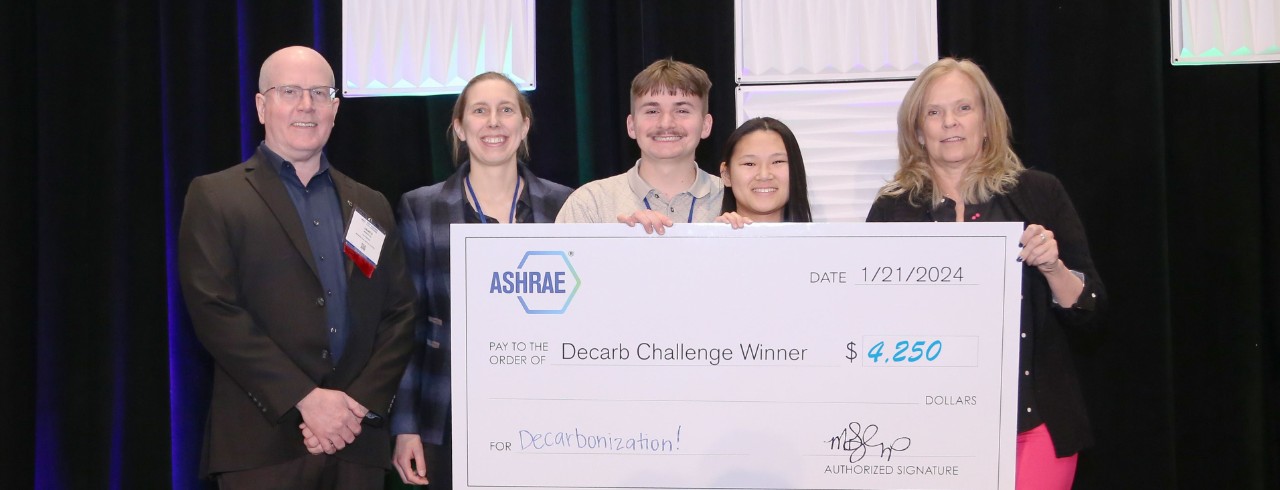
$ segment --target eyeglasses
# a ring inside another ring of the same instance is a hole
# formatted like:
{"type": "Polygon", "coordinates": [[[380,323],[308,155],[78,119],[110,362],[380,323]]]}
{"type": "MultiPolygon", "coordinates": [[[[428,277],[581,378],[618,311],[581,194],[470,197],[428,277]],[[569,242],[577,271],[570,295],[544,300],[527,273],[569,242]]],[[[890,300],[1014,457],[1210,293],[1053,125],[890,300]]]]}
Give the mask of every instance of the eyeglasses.
{"type": "Polygon", "coordinates": [[[324,86],[305,89],[299,86],[293,85],[280,86],[270,87],[262,92],[263,94],[274,89],[282,100],[289,103],[296,103],[300,101],[304,93],[309,93],[310,97],[313,102],[333,102],[337,97],[338,92],[337,88],[324,86]]]}

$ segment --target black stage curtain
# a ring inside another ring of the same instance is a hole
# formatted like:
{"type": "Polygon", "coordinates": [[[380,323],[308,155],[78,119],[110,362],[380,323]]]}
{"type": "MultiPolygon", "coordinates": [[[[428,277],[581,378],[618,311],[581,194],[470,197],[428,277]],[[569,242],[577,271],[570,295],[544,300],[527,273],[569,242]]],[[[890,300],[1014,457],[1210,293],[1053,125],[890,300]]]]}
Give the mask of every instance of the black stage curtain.
{"type": "MultiPolygon", "coordinates": [[[[0,286],[0,357],[3,373],[6,488],[200,488],[194,475],[207,402],[208,358],[192,337],[174,282],[172,239],[189,179],[238,163],[262,136],[250,103],[259,64],[271,51],[290,44],[312,45],[341,69],[341,0],[294,2],[121,0],[63,5],[27,2],[7,6],[0,20],[0,178],[12,188],[0,194],[0,205],[10,210],[0,263],[11,278],[0,286]]],[[[1169,64],[1168,1],[1133,2],[939,1],[940,54],[970,57],[984,67],[1009,108],[1017,150],[1028,164],[1061,177],[1086,223],[1096,260],[1113,299],[1105,336],[1077,341],[1079,366],[1098,442],[1081,456],[1076,488],[1275,488],[1280,486],[1280,401],[1277,378],[1280,220],[1280,68],[1274,65],[1173,67],[1169,64]]],[[[713,135],[699,147],[698,161],[710,171],[734,122],[733,2],[542,0],[537,4],[539,81],[530,97],[535,111],[532,165],[536,173],[569,186],[623,171],[639,154],[624,130],[629,79],[653,59],[670,56],[703,66],[712,76],[713,135]]],[[[405,191],[443,179],[451,169],[443,137],[453,96],[344,99],[328,151],[336,166],[395,200],[405,191]]]]}

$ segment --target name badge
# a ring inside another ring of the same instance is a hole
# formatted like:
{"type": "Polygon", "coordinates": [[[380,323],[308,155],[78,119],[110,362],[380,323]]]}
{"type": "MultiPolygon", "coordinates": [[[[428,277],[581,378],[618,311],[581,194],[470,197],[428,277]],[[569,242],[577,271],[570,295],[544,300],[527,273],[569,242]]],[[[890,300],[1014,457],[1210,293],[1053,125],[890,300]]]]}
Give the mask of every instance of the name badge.
{"type": "Polygon", "coordinates": [[[354,263],[367,278],[371,277],[377,265],[386,235],[384,231],[358,208],[354,208],[352,218],[346,236],[344,246],[344,252],[354,263]]]}

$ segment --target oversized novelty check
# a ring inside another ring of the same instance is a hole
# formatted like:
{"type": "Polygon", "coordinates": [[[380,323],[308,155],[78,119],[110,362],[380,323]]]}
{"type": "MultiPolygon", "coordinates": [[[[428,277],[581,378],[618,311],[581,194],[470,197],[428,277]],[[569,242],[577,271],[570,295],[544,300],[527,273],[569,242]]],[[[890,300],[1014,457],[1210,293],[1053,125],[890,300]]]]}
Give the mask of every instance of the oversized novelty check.
{"type": "Polygon", "coordinates": [[[736,231],[725,225],[676,225],[661,237],[622,225],[453,225],[451,242],[453,449],[455,488],[794,488],[817,489],[884,488],[1013,489],[1022,264],[1016,261],[1021,226],[1014,223],[754,225],[736,231]]]}

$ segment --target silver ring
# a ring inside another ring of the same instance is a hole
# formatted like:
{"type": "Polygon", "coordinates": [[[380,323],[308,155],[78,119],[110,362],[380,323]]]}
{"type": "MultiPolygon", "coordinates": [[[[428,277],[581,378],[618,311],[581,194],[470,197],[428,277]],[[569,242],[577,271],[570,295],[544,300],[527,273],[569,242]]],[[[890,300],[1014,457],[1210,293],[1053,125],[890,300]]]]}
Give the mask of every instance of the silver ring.
{"type": "Polygon", "coordinates": [[[1047,238],[1045,234],[1044,233],[1040,233],[1039,236],[1042,242],[1045,241],[1047,241],[1047,238]]]}

